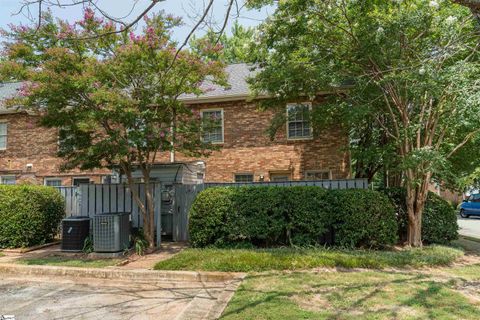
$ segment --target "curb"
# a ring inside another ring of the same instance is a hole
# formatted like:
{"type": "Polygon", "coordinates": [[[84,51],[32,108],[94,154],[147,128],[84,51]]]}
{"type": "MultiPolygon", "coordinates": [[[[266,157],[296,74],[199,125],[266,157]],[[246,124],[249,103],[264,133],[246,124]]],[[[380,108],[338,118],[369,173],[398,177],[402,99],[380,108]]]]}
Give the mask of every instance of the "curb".
{"type": "Polygon", "coordinates": [[[212,272],[178,271],[171,271],[135,270],[124,270],[118,269],[96,268],[63,267],[59,266],[39,266],[12,264],[0,264],[0,274],[28,275],[31,276],[54,276],[80,278],[90,278],[123,280],[158,281],[179,281],[202,282],[222,282],[234,280],[240,280],[244,278],[246,274],[242,273],[212,272]]]}
{"type": "Polygon", "coordinates": [[[459,238],[463,238],[463,239],[475,242],[479,242],[480,244],[480,238],[472,237],[473,236],[460,235],[459,238]]]}

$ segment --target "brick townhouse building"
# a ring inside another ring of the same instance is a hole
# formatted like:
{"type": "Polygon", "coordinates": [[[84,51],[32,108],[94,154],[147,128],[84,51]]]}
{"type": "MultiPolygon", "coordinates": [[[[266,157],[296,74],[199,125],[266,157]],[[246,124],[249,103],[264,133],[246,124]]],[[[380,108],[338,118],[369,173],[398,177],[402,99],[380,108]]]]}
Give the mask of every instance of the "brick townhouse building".
{"type": "MultiPolygon", "coordinates": [[[[250,74],[250,67],[245,64],[228,65],[226,71],[229,83],[228,89],[207,83],[209,90],[201,96],[185,95],[181,99],[192,108],[198,110],[203,117],[212,117],[219,120],[202,136],[205,140],[218,145],[219,149],[213,152],[209,157],[202,159],[187,158],[180,154],[175,154],[175,162],[186,162],[203,160],[205,164],[205,181],[211,182],[308,180],[349,178],[350,174],[350,158],[348,150],[348,134],[338,127],[314,133],[308,121],[307,113],[310,108],[321,108],[321,103],[304,102],[287,104],[284,109],[288,116],[284,128],[271,140],[266,132],[273,116],[273,111],[259,111],[255,101],[249,101],[250,94],[246,80],[250,74]]],[[[51,185],[71,185],[90,182],[98,183],[108,181],[112,171],[107,170],[83,171],[77,170],[62,172],[61,168],[62,160],[56,156],[58,145],[58,130],[39,127],[37,123],[39,117],[21,110],[7,109],[0,104],[0,183],[18,183],[27,182],[51,185]]],[[[2,100],[16,93],[22,84],[16,83],[6,83],[0,86],[0,99],[2,100]]],[[[160,157],[159,162],[167,164],[170,160],[170,155],[165,154],[160,157]]],[[[321,94],[317,100],[321,101],[321,94]]]]}

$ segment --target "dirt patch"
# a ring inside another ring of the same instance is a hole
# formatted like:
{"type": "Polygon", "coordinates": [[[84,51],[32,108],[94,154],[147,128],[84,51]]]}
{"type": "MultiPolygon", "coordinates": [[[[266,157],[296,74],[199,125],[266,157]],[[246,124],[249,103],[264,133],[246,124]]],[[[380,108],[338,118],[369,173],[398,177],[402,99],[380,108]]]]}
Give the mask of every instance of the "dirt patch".
{"type": "Polygon", "coordinates": [[[302,309],[315,312],[319,312],[323,311],[327,309],[331,309],[332,307],[329,301],[325,298],[323,294],[312,294],[308,295],[296,295],[289,298],[298,305],[302,309]]]}
{"type": "Polygon", "coordinates": [[[183,242],[166,242],[162,243],[161,247],[154,252],[146,255],[140,256],[136,254],[129,256],[127,261],[120,266],[125,269],[145,269],[152,270],[157,262],[168,259],[172,257],[184,249],[188,247],[188,244],[183,242]]]}

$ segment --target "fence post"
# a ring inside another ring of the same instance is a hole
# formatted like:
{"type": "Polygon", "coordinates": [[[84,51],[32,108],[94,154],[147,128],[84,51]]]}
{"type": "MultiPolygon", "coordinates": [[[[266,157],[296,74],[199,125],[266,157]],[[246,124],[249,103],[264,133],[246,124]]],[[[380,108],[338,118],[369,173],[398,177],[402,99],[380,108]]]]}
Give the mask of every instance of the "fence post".
{"type": "Polygon", "coordinates": [[[157,238],[156,241],[156,246],[160,248],[161,242],[161,201],[162,185],[162,183],[154,184],[155,191],[154,194],[154,209],[155,213],[154,213],[157,217],[156,222],[157,220],[156,231],[157,238]]]}

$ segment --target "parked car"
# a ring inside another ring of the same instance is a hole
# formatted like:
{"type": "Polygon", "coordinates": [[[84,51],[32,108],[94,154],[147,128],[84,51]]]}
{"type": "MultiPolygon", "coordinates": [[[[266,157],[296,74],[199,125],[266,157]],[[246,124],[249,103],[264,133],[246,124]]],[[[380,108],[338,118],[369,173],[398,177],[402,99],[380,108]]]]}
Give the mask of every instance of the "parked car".
{"type": "Polygon", "coordinates": [[[480,216],[480,193],[476,193],[471,195],[462,202],[459,206],[459,213],[462,218],[467,218],[470,216],[480,216]]]}

